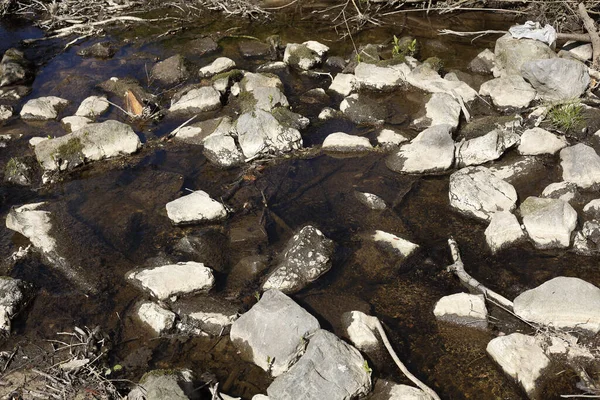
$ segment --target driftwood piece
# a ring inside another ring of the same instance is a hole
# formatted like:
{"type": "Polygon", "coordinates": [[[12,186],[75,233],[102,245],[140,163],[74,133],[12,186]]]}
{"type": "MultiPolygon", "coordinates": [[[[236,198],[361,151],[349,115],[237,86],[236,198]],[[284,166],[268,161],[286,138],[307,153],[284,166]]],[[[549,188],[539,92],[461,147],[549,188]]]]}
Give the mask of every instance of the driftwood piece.
{"type": "Polygon", "coordinates": [[[584,27],[590,36],[593,50],[592,65],[593,68],[598,68],[600,60],[600,37],[596,28],[594,21],[589,16],[585,6],[583,3],[579,3],[577,11],[579,16],[584,24],[584,27]]]}

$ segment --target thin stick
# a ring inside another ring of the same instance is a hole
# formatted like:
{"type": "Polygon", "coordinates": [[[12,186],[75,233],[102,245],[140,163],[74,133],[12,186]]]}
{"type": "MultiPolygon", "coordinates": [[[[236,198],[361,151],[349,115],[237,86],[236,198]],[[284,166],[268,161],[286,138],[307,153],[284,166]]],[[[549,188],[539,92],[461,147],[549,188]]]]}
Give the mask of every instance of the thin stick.
{"type": "Polygon", "coordinates": [[[590,18],[588,14],[585,6],[583,3],[579,3],[578,8],[578,13],[583,23],[586,30],[590,35],[593,51],[592,65],[595,69],[599,66],[600,60],[600,37],[596,28],[594,21],[590,18]]]}
{"type": "Polygon", "coordinates": [[[377,318],[375,325],[381,337],[384,344],[390,355],[398,367],[406,377],[434,400],[440,400],[440,397],[430,388],[421,381],[409,371],[406,367],[401,361],[393,349],[385,332],[379,320],[377,318]]]}

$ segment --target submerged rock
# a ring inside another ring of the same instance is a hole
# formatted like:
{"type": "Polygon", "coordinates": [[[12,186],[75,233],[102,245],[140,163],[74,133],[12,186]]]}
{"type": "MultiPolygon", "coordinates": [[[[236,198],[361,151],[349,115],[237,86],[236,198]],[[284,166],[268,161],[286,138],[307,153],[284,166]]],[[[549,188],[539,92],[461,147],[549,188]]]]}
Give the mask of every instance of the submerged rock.
{"type": "Polygon", "coordinates": [[[534,337],[525,335],[520,333],[513,333],[509,335],[498,337],[490,341],[487,346],[487,352],[499,365],[506,374],[516,380],[531,398],[536,390],[536,381],[541,377],[543,370],[550,365],[550,361],[537,341],[534,337]]]}
{"type": "Polygon", "coordinates": [[[359,152],[372,150],[373,148],[368,139],[369,138],[351,135],[341,132],[336,132],[327,136],[324,141],[322,147],[323,150],[338,152],[359,152]]]}
{"type": "Polygon", "coordinates": [[[188,370],[177,370],[168,369],[163,370],[153,370],[143,375],[139,383],[126,397],[131,400],[186,400],[199,399],[200,395],[199,391],[195,389],[192,372],[188,370]]]}
{"type": "Polygon", "coordinates": [[[376,230],[372,238],[378,245],[391,252],[402,259],[406,259],[413,254],[418,250],[419,246],[407,240],[401,238],[393,234],[388,233],[380,230],[376,230]]]}
{"type": "Polygon", "coordinates": [[[564,148],[560,151],[561,165],[563,171],[562,176],[564,181],[573,182],[578,186],[585,189],[600,184],[600,157],[593,148],[581,143],[576,145],[564,148]]]}
{"type": "Polygon", "coordinates": [[[288,65],[304,70],[308,70],[313,68],[322,63],[325,55],[330,48],[316,41],[308,41],[301,44],[291,43],[287,44],[284,55],[283,60],[288,65]]]}
{"type": "Polygon", "coordinates": [[[200,68],[199,73],[199,78],[208,78],[213,76],[227,71],[232,69],[236,67],[236,65],[234,61],[226,57],[220,57],[215,59],[212,63],[204,67],[200,68]]]}
{"type": "Polygon", "coordinates": [[[344,99],[340,104],[340,111],[351,121],[357,124],[366,124],[381,125],[388,116],[387,110],[379,102],[368,97],[357,93],[354,93],[344,99]]]}
{"type": "Polygon", "coordinates": [[[520,206],[520,211],[523,218],[523,223],[528,234],[536,247],[544,249],[551,248],[564,248],[569,247],[571,239],[571,234],[575,228],[577,223],[577,212],[566,202],[559,199],[548,199],[533,197],[528,197],[520,206]]]}
{"type": "Polygon", "coordinates": [[[595,334],[600,331],[600,288],[578,278],[561,276],[550,280],[535,288],[524,292],[514,299],[514,313],[525,320],[546,326],[562,329],[581,329],[595,334]]]}
{"type": "Polygon", "coordinates": [[[45,140],[36,145],[34,150],[38,161],[45,170],[63,170],[76,167],[87,161],[95,161],[133,153],[141,147],[141,142],[130,126],[117,121],[110,120],[100,123],[89,124],[75,132],[56,138],[45,140]]]}
{"type": "Polygon", "coordinates": [[[537,91],[539,96],[544,100],[549,101],[564,101],[579,98],[586,90],[590,82],[590,78],[587,66],[579,61],[560,58],[553,58],[524,62],[521,68],[521,72],[524,78],[528,80],[537,91]]]}
{"type": "Polygon", "coordinates": [[[314,227],[309,225],[303,228],[291,238],[282,254],[282,261],[270,275],[263,285],[263,290],[276,289],[288,294],[297,292],[321,276],[331,268],[332,259],[334,248],[334,242],[323,235],[323,233],[314,227]]]}
{"type": "Polygon", "coordinates": [[[77,52],[78,55],[84,57],[93,57],[103,59],[108,59],[113,57],[116,52],[116,48],[112,43],[107,41],[103,41],[90,46],[86,47],[82,49],[77,52]]]}
{"type": "Polygon", "coordinates": [[[370,351],[376,349],[381,345],[377,335],[377,318],[366,314],[360,311],[352,311],[342,314],[341,319],[344,332],[353,345],[362,351],[370,351]]]}
{"type": "Polygon", "coordinates": [[[528,107],[531,102],[536,96],[536,92],[531,85],[524,80],[520,75],[507,75],[502,77],[491,80],[482,84],[478,93],[483,96],[490,96],[494,105],[501,108],[509,107],[520,108],[528,107]]]}
{"type": "Polygon", "coordinates": [[[189,78],[190,74],[186,65],[186,61],[183,56],[178,54],[168,58],[156,64],[151,71],[151,78],[158,80],[161,83],[165,85],[173,85],[186,80],[189,78]]]}
{"type": "Polygon", "coordinates": [[[6,276],[0,276],[0,331],[5,335],[9,335],[11,330],[11,320],[22,311],[33,296],[33,286],[30,284],[24,281],[6,276]]]}
{"type": "Polygon", "coordinates": [[[225,301],[220,299],[207,296],[196,296],[192,298],[187,298],[179,300],[173,305],[173,309],[176,310],[181,319],[177,326],[180,331],[195,334],[200,334],[218,336],[229,333],[229,329],[233,323],[239,316],[239,311],[238,306],[230,301],[225,301]]]}
{"type": "Polygon", "coordinates": [[[425,116],[422,117],[415,120],[414,123],[417,127],[427,128],[432,126],[445,124],[450,125],[455,129],[458,127],[461,113],[461,107],[458,101],[451,95],[444,93],[434,93],[426,104],[425,107],[425,116]]]}
{"type": "Polygon", "coordinates": [[[211,269],[200,263],[190,261],[133,271],[127,274],[126,278],[150,293],[160,300],[167,300],[173,296],[188,295],[193,293],[209,291],[214,286],[215,280],[211,269]]]}
{"type": "Polygon", "coordinates": [[[511,34],[507,33],[496,41],[495,48],[495,56],[496,68],[494,72],[494,76],[521,75],[521,69],[522,65],[529,61],[535,60],[557,58],[555,52],[546,44],[540,41],[529,39],[514,39],[511,34]]]}
{"type": "Polygon", "coordinates": [[[454,173],[450,177],[450,187],[449,191],[450,205],[465,215],[484,220],[490,220],[496,211],[511,211],[515,209],[517,198],[517,193],[512,185],[494,176],[487,168],[481,167],[466,167],[454,173]]]}
{"type": "Polygon", "coordinates": [[[324,399],[339,400],[348,400],[364,396],[370,391],[371,385],[370,374],[365,367],[366,362],[359,351],[345,343],[331,333],[324,330],[319,330],[310,337],[306,352],[294,366],[286,373],[277,377],[267,389],[267,393],[270,400],[320,400],[324,399]]]}
{"type": "Polygon", "coordinates": [[[172,112],[179,111],[192,113],[193,112],[213,111],[221,108],[220,93],[211,86],[199,87],[201,88],[192,89],[179,98],[179,99],[172,104],[169,110],[172,112]]]}
{"type": "Polygon", "coordinates": [[[499,211],[491,215],[490,223],[486,229],[485,232],[486,241],[492,253],[495,253],[522,241],[526,239],[526,235],[518,221],[515,215],[508,211],[499,211]]]}
{"type": "Polygon", "coordinates": [[[480,329],[487,329],[487,318],[488,314],[483,295],[476,295],[464,293],[458,293],[456,294],[442,297],[436,304],[433,312],[436,318],[442,321],[448,322],[460,325],[464,325],[480,329]]]}
{"type": "Polygon", "coordinates": [[[25,120],[52,120],[57,118],[59,110],[68,104],[68,100],[53,96],[49,96],[30,100],[24,105],[20,113],[21,118],[25,120]]]}
{"type": "Polygon", "coordinates": [[[170,202],[166,206],[167,214],[172,223],[176,225],[200,223],[210,221],[216,221],[224,219],[227,215],[227,211],[223,204],[211,198],[206,192],[199,190],[170,202]]]}
{"type": "Polygon", "coordinates": [[[535,127],[526,130],[522,133],[520,143],[517,150],[520,154],[525,155],[554,154],[569,145],[564,137],[555,135],[539,127],[535,127]]]}
{"type": "Polygon", "coordinates": [[[383,210],[387,208],[387,206],[384,200],[378,196],[374,194],[355,191],[354,194],[357,199],[363,204],[373,210],[383,210]]]}
{"type": "Polygon", "coordinates": [[[33,73],[31,63],[25,58],[24,53],[16,49],[13,48],[6,50],[0,62],[0,87],[21,84],[29,84],[33,79],[33,73]]]}
{"type": "Polygon", "coordinates": [[[83,117],[87,117],[93,119],[105,113],[109,109],[110,105],[105,97],[95,96],[91,96],[83,100],[76,112],[75,116],[83,117]]]}
{"type": "Polygon", "coordinates": [[[243,154],[238,147],[232,134],[220,132],[215,132],[205,138],[203,142],[204,146],[203,153],[209,161],[221,167],[227,168],[244,164],[245,158],[243,154]]]}
{"type": "Polygon", "coordinates": [[[168,310],[161,307],[155,303],[151,302],[143,302],[138,308],[137,314],[141,321],[147,324],[159,335],[164,332],[169,330],[173,327],[176,318],[176,314],[168,310]]]}
{"type": "Polygon", "coordinates": [[[386,163],[387,167],[393,171],[407,173],[430,173],[441,172],[448,169],[453,165],[454,159],[454,142],[451,136],[452,125],[437,125],[423,131],[414,139],[408,144],[401,147],[399,151],[387,158],[386,163]]]}
{"type": "Polygon", "coordinates": [[[231,327],[230,337],[233,344],[238,350],[241,358],[257,365],[274,376],[279,376],[288,370],[296,361],[304,350],[306,338],[320,328],[319,323],[316,319],[286,295],[276,290],[269,290],[264,293],[259,301],[247,312],[238,318],[231,327]]]}
{"type": "Polygon", "coordinates": [[[377,138],[377,143],[385,148],[392,148],[400,145],[405,142],[408,142],[410,139],[404,135],[392,129],[384,128],[379,131],[377,138]]]}

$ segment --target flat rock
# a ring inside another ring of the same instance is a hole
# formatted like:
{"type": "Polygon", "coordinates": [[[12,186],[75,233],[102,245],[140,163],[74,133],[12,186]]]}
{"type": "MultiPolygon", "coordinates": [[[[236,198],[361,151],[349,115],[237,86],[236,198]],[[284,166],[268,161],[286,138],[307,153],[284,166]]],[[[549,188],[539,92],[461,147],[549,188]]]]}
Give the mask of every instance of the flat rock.
{"type": "Polygon", "coordinates": [[[147,324],[159,335],[164,332],[169,330],[173,327],[176,318],[176,314],[152,302],[144,302],[139,306],[137,314],[141,321],[147,324]]]}
{"type": "Polygon", "coordinates": [[[518,221],[515,215],[508,211],[499,211],[491,215],[490,223],[486,229],[485,232],[486,241],[492,253],[495,253],[522,241],[526,240],[526,235],[518,221]]]}
{"type": "Polygon", "coordinates": [[[452,125],[437,125],[423,131],[415,138],[410,143],[403,146],[395,153],[386,159],[386,164],[388,168],[396,172],[411,173],[433,173],[445,171],[453,166],[455,145],[451,135],[452,125]]]}
{"type": "Polygon", "coordinates": [[[458,293],[451,295],[442,297],[435,305],[433,313],[438,320],[449,322],[454,324],[463,325],[480,329],[487,329],[487,318],[488,314],[483,295],[476,295],[464,293],[458,293]]]}
{"type": "Polygon", "coordinates": [[[370,193],[366,193],[355,191],[354,193],[357,200],[368,207],[373,210],[383,210],[387,208],[385,201],[380,197],[374,194],[370,193]]]}
{"type": "Polygon", "coordinates": [[[542,192],[540,197],[547,198],[560,199],[570,204],[573,201],[578,200],[582,197],[577,187],[574,183],[568,182],[563,181],[549,184],[542,192]]]}
{"type": "Polygon", "coordinates": [[[571,234],[575,228],[577,223],[577,212],[566,202],[559,199],[547,199],[535,197],[528,197],[520,206],[520,211],[526,231],[536,247],[544,249],[551,248],[564,248],[569,247],[571,240],[571,234]]]}
{"type": "Polygon", "coordinates": [[[362,351],[370,351],[380,347],[380,341],[377,335],[377,318],[366,314],[360,311],[350,311],[341,315],[342,326],[345,335],[351,342],[355,346],[362,351]]]}
{"type": "Polygon", "coordinates": [[[133,271],[127,274],[127,278],[160,300],[166,300],[173,296],[186,295],[198,292],[205,292],[210,290],[214,286],[215,280],[211,269],[200,263],[190,261],[133,271]]]}
{"type": "Polygon", "coordinates": [[[273,376],[279,376],[289,369],[303,353],[305,344],[304,340],[320,328],[318,321],[286,295],[276,290],[269,290],[264,293],[259,301],[247,312],[238,318],[231,327],[230,337],[233,344],[238,350],[241,358],[257,365],[266,371],[270,371],[273,376]]]}
{"type": "Polygon", "coordinates": [[[487,162],[495,160],[501,157],[507,149],[513,146],[519,142],[519,135],[510,131],[500,129],[496,129],[482,136],[461,142],[456,145],[456,164],[460,167],[483,164],[487,162]]]}
{"type": "Polygon", "coordinates": [[[364,368],[365,361],[359,351],[345,343],[331,333],[324,330],[319,330],[310,337],[306,352],[298,362],[286,373],[277,377],[267,389],[267,393],[270,400],[295,400],[299,399],[310,400],[348,400],[358,398],[365,395],[370,391],[371,385],[370,373],[364,368]]]}
{"type": "Polygon", "coordinates": [[[410,72],[410,67],[405,64],[401,64],[386,66],[379,66],[375,64],[362,62],[358,64],[355,69],[354,74],[358,87],[365,89],[380,90],[392,90],[406,84],[406,77],[410,72]]]}
{"type": "Polygon", "coordinates": [[[208,78],[213,76],[227,71],[232,69],[236,67],[236,63],[232,60],[226,57],[220,57],[215,59],[212,63],[204,67],[200,68],[199,73],[199,78],[208,78]]]}
{"type": "Polygon", "coordinates": [[[206,120],[179,128],[171,132],[170,136],[173,136],[175,141],[181,141],[185,143],[196,145],[203,145],[206,138],[212,134],[229,134],[233,129],[233,122],[231,118],[224,116],[206,120]]]}
{"type": "Polygon", "coordinates": [[[71,116],[67,117],[61,118],[61,122],[66,129],[70,132],[74,132],[93,122],[92,120],[86,117],[78,116],[71,116]]]}
{"type": "Polygon", "coordinates": [[[555,154],[555,153],[569,145],[563,136],[558,136],[539,127],[535,127],[526,130],[522,133],[520,143],[517,150],[520,154],[525,155],[555,154]]]}
{"type": "Polygon", "coordinates": [[[293,67],[303,70],[309,70],[322,63],[325,55],[330,48],[316,41],[308,41],[301,44],[293,43],[288,43],[285,49],[283,60],[285,63],[293,67]]]}
{"type": "Polygon", "coordinates": [[[243,154],[236,144],[234,136],[228,133],[214,132],[203,140],[204,146],[203,153],[209,161],[221,167],[226,168],[244,164],[245,158],[243,154]]]}
{"type": "Polygon", "coordinates": [[[522,76],[529,81],[531,85],[535,88],[541,98],[547,101],[565,101],[579,98],[586,90],[590,82],[590,77],[588,73],[588,67],[580,61],[558,58],[535,60],[523,63],[521,70],[522,76]]]}
{"type": "Polygon", "coordinates": [[[517,75],[521,75],[521,68],[524,63],[534,60],[557,58],[556,53],[546,44],[540,41],[529,39],[514,39],[511,34],[507,33],[496,41],[494,54],[495,58],[496,68],[494,72],[494,76],[517,75]]]}
{"type": "Polygon", "coordinates": [[[216,221],[224,219],[227,215],[227,211],[223,204],[213,199],[204,191],[199,190],[170,202],[166,206],[167,214],[172,223],[176,225],[185,224],[191,224],[212,221],[216,221]]]}
{"type": "Polygon", "coordinates": [[[461,113],[461,107],[459,102],[451,95],[444,93],[434,93],[425,105],[425,116],[419,118],[414,121],[414,125],[420,128],[426,128],[437,125],[451,125],[455,129],[458,127],[461,113]]]}
{"type": "Polygon", "coordinates": [[[324,141],[322,146],[322,150],[342,152],[355,152],[368,151],[374,149],[370,143],[368,138],[354,135],[350,135],[342,132],[336,132],[327,136],[324,141]]]}
{"type": "Polygon", "coordinates": [[[333,80],[330,86],[329,85],[329,90],[334,92],[340,95],[345,97],[349,95],[358,88],[358,82],[354,74],[350,74],[338,73],[333,80]]]}
{"type": "Polygon", "coordinates": [[[405,142],[411,141],[410,139],[401,133],[395,130],[387,128],[382,128],[379,132],[377,136],[377,143],[381,146],[385,148],[390,148],[398,146],[405,142]]]}
{"type": "Polygon", "coordinates": [[[67,100],[54,96],[49,96],[30,100],[24,105],[20,113],[21,118],[25,120],[52,120],[57,118],[59,110],[68,104],[67,100]]]}
{"type": "Polygon", "coordinates": [[[193,112],[200,112],[217,110],[221,108],[220,93],[211,86],[207,86],[196,89],[193,89],[186,93],[170,106],[170,112],[180,111],[192,113],[193,112]]]}
{"type": "Polygon", "coordinates": [[[511,107],[518,108],[524,108],[529,106],[536,96],[536,92],[532,86],[528,83],[519,75],[507,75],[502,77],[490,80],[482,84],[478,93],[483,96],[490,96],[494,105],[501,108],[511,107]]]}
{"type": "Polygon", "coordinates": [[[514,313],[524,320],[560,329],[581,329],[595,334],[600,331],[600,288],[578,278],[561,276],[550,280],[535,288],[524,292],[514,299],[514,313]]]}
{"type": "Polygon", "coordinates": [[[381,125],[388,116],[387,110],[377,101],[365,95],[357,93],[353,93],[341,101],[340,106],[340,110],[348,119],[356,124],[366,124],[381,125]]]}
{"type": "Polygon", "coordinates": [[[562,176],[564,181],[572,182],[582,188],[588,188],[600,184],[600,157],[593,148],[581,143],[572,146],[564,148],[560,151],[561,165],[563,171],[562,176]]]}
{"type": "Polygon", "coordinates": [[[378,245],[391,252],[402,259],[408,258],[418,250],[419,246],[409,241],[390,233],[385,232],[380,230],[376,230],[372,238],[378,245]]]}
{"type": "Polygon", "coordinates": [[[269,56],[271,53],[271,47],[269,44],[255,40],[245,40],[238,43],[238,48],[242,57],[247,58],[261,58],[269,56]]]}
{"type": "Polygon", "coordinates": [[[103,114],[109,109],[110,105],[105,97],[101,96],[90,96],[83,100],[76,112],[74,116],[85,117],[93,119],[103,114]]]}
{"type": "Polygon", "coordinates": [[[430,396],[418,388],[406,385],[398,384],[380,379],[378,379],[371,394],[368,398],[368,400],[431,400],[430,396]]]}
{"type": "Polygon", "coordinates": [[[442,78],[439,73],[430,67],[429,65],[424,64],[412,70],[406,77],[407,82],[413,86],[430,93],[445,93],[454,96],[459,96],[466,103],[472,101],[477,97],[478,93],[466,83],[459,80],[450,80],[442,78]]]}
{"type": "Polygon", "coordinates": [[[516,380],[530,397],[536,392],[536,381],[541,377],[543,370],[550,365],[550,361],[534,337],[525,335],[520,333],[512,333],[512,334],[495,338],[490,341],[487,346],[487,352],[492,358],[501,367],[505,374],[516,380]]]}
{"type": "Polygon", "coordinates": [[[117,121],[110,120],[100,123],[89,124],[72,133],[56,138],[45,140],[34,146],[35,154],[42,167],[46,170],[62,170],[76,167],[88,161],[95,161],[135,153],[141,146],[141,142],[130,126],[117,121]]]}
{"type": "Polygon", "coordinates": [[[151,70],[151,78],[156,80],[165,85],[174,85],[189,78],[190,73],[186,65],[186,61],[183,56],[178,54],[157,63],[151,70]]]}
{"type": "Polygon", "coordinates": [[[186,50],[192,54],[196,56],[202,56],[210,54],[215,52],[219,49],[219,45],[213,38],[209,37],[204,37],[202,38],[195,39],[186,44],[186,50]]]}
{"type": "Polygon", "coordinates": [[[276,289],[286,293],[295,293],[317,279],[331,268],[332,259],[334,248],[334,243],[315,227],[309,225],[304,227],[289,240],[286,247],[281,256],[282,260],[275,269],[269,276],[263,285],[263,290],[276,289]]]}
{"type": "Polygon", "coordinates": [[[450,205],[465,215],[484,220],[490,220],[493,214],[499,211],[511,211],[516,208],[517,194],[513,186],[505,181],[494,176],[487,168],[481,167],[467,167],[453,173],[450,177],[450,187],[449,191],[450,205]]]}

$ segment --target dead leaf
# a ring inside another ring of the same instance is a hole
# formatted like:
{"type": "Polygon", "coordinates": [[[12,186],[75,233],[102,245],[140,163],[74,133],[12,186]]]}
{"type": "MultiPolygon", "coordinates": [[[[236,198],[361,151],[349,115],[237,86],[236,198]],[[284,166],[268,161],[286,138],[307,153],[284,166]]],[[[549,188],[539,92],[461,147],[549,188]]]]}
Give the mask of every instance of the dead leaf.
{"type": "Polygon", "coordinates": [[[131,114],[135,116],[141,116],[143,112],[143,106],[131,90],[127,90],[125,97],[125,101],[126,111],[131,114]]]}

